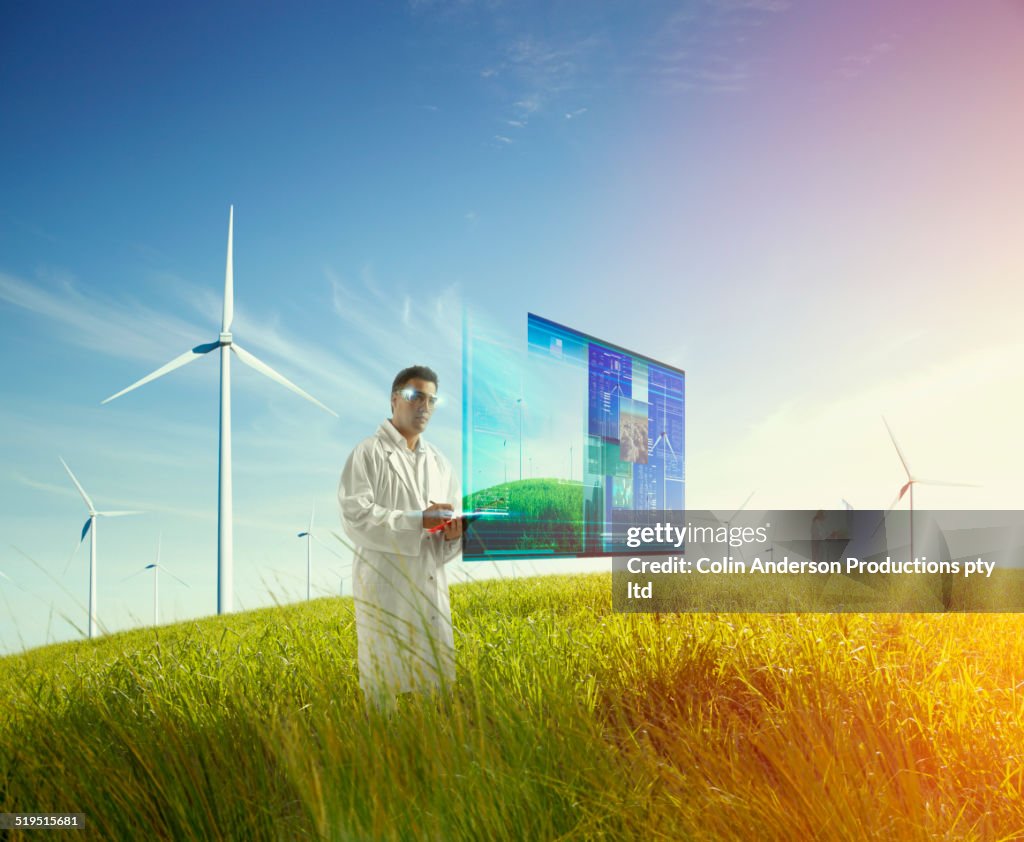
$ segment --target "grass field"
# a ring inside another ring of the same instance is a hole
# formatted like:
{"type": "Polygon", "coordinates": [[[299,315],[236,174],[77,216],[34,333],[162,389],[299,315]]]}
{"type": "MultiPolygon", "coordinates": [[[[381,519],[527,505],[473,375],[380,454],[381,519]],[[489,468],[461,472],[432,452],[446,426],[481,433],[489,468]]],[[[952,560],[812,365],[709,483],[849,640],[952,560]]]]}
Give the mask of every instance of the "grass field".
{"type": "Polygon", "coordinates": [[[1013,614],[686,614],[612,614],[608,574],[523,580],[493,580],[452,587],[459,677],[450,697],[408,699],[390,715],[365,713],[358,692],[351,599],[333,598],[59,645],[0,660],[0,812],[82,812],[90,824],[82,839],[745,839],[1007,840],[1024,838],[1024,620],[1013,614]]]}

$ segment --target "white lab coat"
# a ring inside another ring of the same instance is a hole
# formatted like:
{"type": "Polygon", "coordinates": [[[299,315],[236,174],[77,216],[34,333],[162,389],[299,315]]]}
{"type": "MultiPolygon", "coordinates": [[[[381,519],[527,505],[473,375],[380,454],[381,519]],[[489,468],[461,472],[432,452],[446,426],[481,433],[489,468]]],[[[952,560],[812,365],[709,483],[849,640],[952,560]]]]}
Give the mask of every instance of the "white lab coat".
{"type": "Polygon", "coordinates": [[[353,567],[353,593],[355,602],[360,686],[369,701],[386,701],[389,695],[454,681],[454,644],[445,564],[461,556],[461,540],[446,541],[442,533],[428,534],[422,524],[422,512],[432,501],[450,503],[461,512],[460,484],[448,460],[421,436],[414,451],[410,451],[404,438],[387,419],[372,436],[359,444],[348,458],[341,476],[338,493],[342,526],[356,548],[353,567]]]}

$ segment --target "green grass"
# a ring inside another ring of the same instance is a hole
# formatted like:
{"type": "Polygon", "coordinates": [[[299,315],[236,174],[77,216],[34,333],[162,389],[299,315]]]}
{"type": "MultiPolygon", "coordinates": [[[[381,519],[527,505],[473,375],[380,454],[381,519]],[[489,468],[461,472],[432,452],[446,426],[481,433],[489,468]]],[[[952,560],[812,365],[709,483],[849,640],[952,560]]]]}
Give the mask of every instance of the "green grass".
{"type": "Polygon", "coordinates": [[[510,522],[477,522],[473,527],[480,535],[484,545],[519,551],[531,551],[550,552],[565,555],[580,554],[583,550],[583,483],[556,479],[541,478],[512,481],[487,488],[466,496],[463,501],[464,510],[495,508],[508,511],[511,517],[510,522]],[[495,544],[493,540],[493,530],[500,532],[511,525],[517,532],[514,547],[506,547],[507,538],[502,538],[495,544]]]}
{"type": "Polygon", "coordinates": [[[722,614],[625,615],[611,612],[610,576],[602,575],[486,581],[452,587],[459,678],[450,696],[406,698],[391,715],[365,712],[358,690],[351,599],[333,598],[43,648],[0,661],[0,812],[83,812],[90,824],[82,839],[917,839],[1012,839],[1024,836],[1024,621],[1018,615],[722,614]]]}

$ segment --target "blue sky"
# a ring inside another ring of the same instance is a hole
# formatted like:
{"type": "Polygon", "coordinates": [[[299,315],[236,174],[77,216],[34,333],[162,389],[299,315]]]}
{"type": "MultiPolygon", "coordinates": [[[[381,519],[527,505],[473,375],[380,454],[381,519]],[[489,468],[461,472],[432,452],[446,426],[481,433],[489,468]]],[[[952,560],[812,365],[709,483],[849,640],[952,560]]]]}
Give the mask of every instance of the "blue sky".
{"type": "MultiPolygon", "coordinates": [[[[390,377],[410,361],[430,362],[453,398],[429,433],[457,461],[460,447],[460,328],[463,306],[502,329],[523,330],[528,310],[687,370],[687,501],[692,507],[735,508],[754,490],[759,507],[887,506],[903,478],[880,416],[888,416],[916,473],[982,484],[980,489],[921,489],[922,507],[1019,508],[1021,400],[1024,176],[1021,166],[1024,12],[1011,2],[814,3],[773,0],[625,3],[436,2],[336,4],[6,4],[0,35],[0,345],[4,356],[0,418],[0,570],[18,585],[0,578],[0,652],[77,636],[85,624],[87,548],[67,567],[85,512],[56,456],[63,455],[100,508],[144,509],[148,514],[100,523],[100,620],[111,630],[151,621],[149,576],[120,581],[152,560],[162,530],[164,564],[191,585],[161,584],[164,619],[204,616],[215,609],[217,363],[207,358],[101,408],[99,401],[219,330],[228,206],[234,204],[237,341],[339,413],[337,421],[243,366],[234,366],[236,608],[296,599],[305,592],[303,530],[315,502],[318,523],[337,529],[335,487],[346,453],[385,416],[390,377]]],[[[314,591],[335,593],[343,561],[318,550],[314,591]]]]}

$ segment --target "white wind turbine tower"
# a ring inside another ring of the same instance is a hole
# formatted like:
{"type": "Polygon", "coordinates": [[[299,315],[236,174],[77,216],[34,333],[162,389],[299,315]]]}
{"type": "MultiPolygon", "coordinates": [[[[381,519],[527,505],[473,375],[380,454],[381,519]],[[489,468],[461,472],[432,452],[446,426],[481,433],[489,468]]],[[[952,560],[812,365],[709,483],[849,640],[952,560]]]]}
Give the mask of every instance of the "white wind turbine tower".
{"type": "Polygon", "coordinates": [[[311,545],[313,538],[313,527],[315,511],[315,503],[310,516],[309,526],[307,531],[298,533],[297,537],[306,537],[307,570],[307,601],[310,601],[311,591],[311,545]]]}
{"type": "Polygon", "coordinates": [[[314,525],[315,503],[311,511],[308,531],[297,533],[297,537],[306,537],[307,571],[307,602],[311,597],[311,545],[312,541],[316,541],[325,549],[340,559],[344,561],[343,557],[321,541],[314,531],[314,525]]]}
{"type": "MultiPolygon", "coordinates": [[[[86,534],[90,534],[90,574],[89,597],[89,639],[93,638],[97,631],[97,595],[96,580],[97,558],[97,537],[96,518],[102,516],[120,516],[140,513],[133,511],[97,511],[93,503],[63,458],[59,457],[62,464],[75,485],[87,506],[89,515],[82,529],[79,545],[84,541],[86,534]]],[[[65,575],[71,562],[70,559],[65,569],[65,575]]]]}
{"type": "Polygon", "coordinates": [[[907,481],[900,489],[895,499],[888,508],[887,512],[892,510],[905,494],[909,493],[910,531],[910,561],[914,560],[913,523],[913,485],[918,484],[937,486],[968,487],[979,487],[975,484],[921,479],[913,476],[903,453],[887,421],[883,415],[882,419],[907,476],[907,481]]]}
{"type": "Polygon", "coordinates": [[[219,460],[218,565],[218,614],[230,613],[233,609],[233,554],[231,465],[230,350],[244,363],[260,373],[282,385],[336,417],[337,414],[234,342],[230,330],[233,318],[233,263],[232,252],[233,230],[233,205],[230,209],[222,324],[220,335],[216,341],[199,345],[175,358],[155,371],[101,402],[105,404],[146,383],[189,363],[218,348],[221,352],[219,460]]]}
{"type": "Polygon", "coordinates": [[[126,581],[141,573],[151,569],[154,571],[154,585],[153,596],[154,618],[153,623],[156,627],[159,623],[158,580],[160,570],[163,569],[167,574],[187,587],[190,587],[187,583],[160,565],[162,534],[158,540],[158,548],[155,563],[150,564],[135,573],[126,577],[121,581],[126,581]]]}

